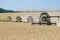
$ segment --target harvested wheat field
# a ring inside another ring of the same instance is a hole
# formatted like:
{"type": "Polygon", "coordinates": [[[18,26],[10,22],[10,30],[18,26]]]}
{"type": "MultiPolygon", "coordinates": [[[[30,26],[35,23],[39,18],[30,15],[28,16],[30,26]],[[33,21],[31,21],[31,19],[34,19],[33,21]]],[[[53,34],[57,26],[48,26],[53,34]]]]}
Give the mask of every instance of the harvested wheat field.
{"type": "Polygon", "coordinates": [[[0,40],[60,40],[60,27],[54,26],[40,25],[32,25],[28,23],[24,23],[12,22],[14,23],[10,22],[0,22],[0,40]]]}

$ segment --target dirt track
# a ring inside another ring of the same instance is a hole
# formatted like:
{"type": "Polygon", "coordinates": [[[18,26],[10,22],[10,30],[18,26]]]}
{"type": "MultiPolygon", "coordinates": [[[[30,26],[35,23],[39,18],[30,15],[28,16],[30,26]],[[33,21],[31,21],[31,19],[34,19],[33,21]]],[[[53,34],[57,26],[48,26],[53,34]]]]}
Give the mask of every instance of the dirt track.
{"type": "Polygon", "coordinates": [[[55,26],[49,26],[43,25],[45,26],[41,25],[31,25],[26,23],[22,24],[24,23],[10,23],[12,22],[8,23],[10,22],[3,23],[5,22],[0,22],[0,40],[60,40],[60,28],[55,26]]]}

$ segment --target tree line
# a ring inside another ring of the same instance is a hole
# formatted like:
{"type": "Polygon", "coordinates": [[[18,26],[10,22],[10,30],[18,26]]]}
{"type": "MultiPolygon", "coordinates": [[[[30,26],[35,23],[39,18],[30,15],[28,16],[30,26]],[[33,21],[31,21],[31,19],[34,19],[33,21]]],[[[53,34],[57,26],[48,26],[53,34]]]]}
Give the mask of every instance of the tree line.
{"type": "Polygon", "coordinates": [[[43,12],[41,11],[20,11],[8,10],[1,8],[0,9],[0,13],[11,13],[22,12],[43,12]]]}
{"type": "Polygon", "coordinates": [[[0,13],[5,13],[12,12],[16,12],[12,10],[7,10],[2,8],[0,8],[0,13]]]}

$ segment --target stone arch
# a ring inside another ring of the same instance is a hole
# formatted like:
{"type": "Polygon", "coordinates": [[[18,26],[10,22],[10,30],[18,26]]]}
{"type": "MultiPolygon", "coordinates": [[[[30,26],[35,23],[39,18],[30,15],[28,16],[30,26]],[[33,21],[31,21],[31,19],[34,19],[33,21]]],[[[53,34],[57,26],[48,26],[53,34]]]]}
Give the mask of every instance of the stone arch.
{"type": "Polygon", "coordinates": [[[46,12],[42,12],[44,13],[41,13],[40,17],[44,17],[43,16],[48,18],[49,16],[50,15],[46,12]]]}
{"type": "Polygon", "coordinates": [[[27,22],[30,23],[32,23],[34,20],[32,16],[28,16],[27,18],[27,22]]]}
{"type": "Polygon", "coordinates": [[[39,19],[41,22],[49,24],[50,22],[50,17],[48,13],[47,12],[43,12],[42,14],[41,12],[40,18],[42,19],[39,19]]]}
{"type": "Polygon", "coordinates": [[[16,22],[22,22],[22,20],[21,16],[17,16],[16,18],[16,22]]]}
{"type": "Polygon", "coordinates": [[[12,17],[10,16],[8,16],[7,19],[8,22],[11,22],[12,21],[12,17]]]}

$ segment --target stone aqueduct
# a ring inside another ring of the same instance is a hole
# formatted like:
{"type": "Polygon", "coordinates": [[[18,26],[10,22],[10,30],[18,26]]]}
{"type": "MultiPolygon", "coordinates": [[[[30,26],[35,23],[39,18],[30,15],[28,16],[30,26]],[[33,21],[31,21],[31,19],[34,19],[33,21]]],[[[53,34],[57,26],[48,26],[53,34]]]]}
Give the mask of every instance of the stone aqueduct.
{"type": "MultiPolygon", "coordinates": [[[[48,16],[60,16],[60,12],[24,12],[20,13],[0,13],[0,18],[8,18],[9,20],[10,21],[16,21],[16,17],[18,16],[19,17],[18,20],[19,18],[23,21],[21,22],[34,22],[32,21],[37,22],[39,22],[39,18],[43,16],[41,15],[45,16],[43,15],[48,16]],[[43,14],[42,15],[42,13],[43,13],[43,14]],[[45,13],[45,14],[44,15],[44,13],[45,13]],[[10,18],[11,19],[9,19],[9,18],[10,18]]],[[[58,18],[52,18],[53,21],[57,19],[58,18]]]]}

